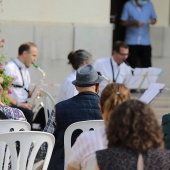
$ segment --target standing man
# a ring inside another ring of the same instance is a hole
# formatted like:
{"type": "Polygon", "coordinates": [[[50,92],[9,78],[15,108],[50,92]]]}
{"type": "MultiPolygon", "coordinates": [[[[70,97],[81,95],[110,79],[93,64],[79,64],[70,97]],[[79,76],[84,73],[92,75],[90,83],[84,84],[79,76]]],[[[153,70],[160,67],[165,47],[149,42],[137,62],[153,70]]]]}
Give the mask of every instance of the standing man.
{"type": "Polygon", "coordinates": [[[131,75],[132,74],[131,69],[125,62],[128,57],[129,53],[129,49],[127,45],[124,42],[120,41],[116,41],[113,46],[113,56],[96,60],[93,65],[95,66],[93,67],[103,75],[101,76],[106,76],[104,77],[108,78],[108,81],[105,80],[101,82],[100,89],[99,88],[99,93],[100,95],[102,91],[109,82],[114,82],[121,83],[123,84],[127,75],[131,75]]]}
{"type": "Polygon", "coordinates": [[[140,59],[141,65],[144,68],[151,67],[151,44],[149,32],[149,25],[151,24],[155,24],[156,22],[156,15],[152,2],[149,0],[131,0],[127,2],[124,6],[121,18],[121,25],[127,27],[126,32],[125,41],[129,47],[129,52],[130,54],[128,59],[127,60],[130,65],[130,66],[134,68],[138,66],[138,59],[140,59]]]}
{"type": "MultiPolygon", "coordinates": [[[[73,123],[80,121],[93,120],[103,119],[102,118],[100,112],[99,105],[98,107],[99,101],[99,97],[97,94],[99,89],[100,83],[103,79],[97,72],[93,67],[92,65],[87,65],[79,67],[76,71],[76,79],[71,83],[75,86],[79,93],[75,96],[69,99],[60,102],[55,105],[55,109],[56,113],[52,112],[49,118],[45,128],[44,131],[46,132],[53,133],[55,137],[55,144],[49,165],[48,170],[64,170],[64,134],[67,127],[73,123]]],[[[45,156],[46,152],[47,145],[45,143],[41,148],[40,152],[41,156],[45,156]]],[[[77,137],[80,133],[75,133],[72,137],[72,144],[74,143],[77,137]]]]}
{"type": "Polygon", "coordinates": [[[34,43],[30,42],[26,42],[19,47],[18,52],[18,57],[15,59],[11,61],[5,66],[6,74],[14,78],[11,89],[12,93],[12,94],[9,95],[9,98],[12,106],[22,110],[29,123],[32,124],[33,114],[32,110],[31,112],[32,107],[31,105],[27,103],[27,100],[29,96],[30,98],[35,88],[31,91],[29,91],[30,77],[30,75],[28,69],[36,60],[37,56],[37,51],[38,53],[37,47],[34,43]]]}

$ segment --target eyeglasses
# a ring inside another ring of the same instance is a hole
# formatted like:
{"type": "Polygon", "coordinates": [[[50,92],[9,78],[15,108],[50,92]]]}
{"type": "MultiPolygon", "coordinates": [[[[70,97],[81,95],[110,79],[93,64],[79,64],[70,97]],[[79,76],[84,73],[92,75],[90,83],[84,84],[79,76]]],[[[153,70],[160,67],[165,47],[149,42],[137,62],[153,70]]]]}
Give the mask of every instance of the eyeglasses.
{"type": "Polygon", "coordinates": [[[123,57],[129,56],[129,52],[128,54],[119,53],[117,53],[123,57]]]}

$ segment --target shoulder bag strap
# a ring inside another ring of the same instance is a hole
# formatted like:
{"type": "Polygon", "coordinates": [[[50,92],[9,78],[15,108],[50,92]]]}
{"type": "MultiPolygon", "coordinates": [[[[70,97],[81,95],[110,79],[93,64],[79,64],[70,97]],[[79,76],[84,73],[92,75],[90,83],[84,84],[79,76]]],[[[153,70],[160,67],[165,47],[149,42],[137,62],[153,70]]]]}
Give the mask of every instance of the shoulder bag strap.
{"type": "Polygon", "coordinates": [[[16,65],[18,68],[20,72],[23,84],[22,86],[20,85],[11,84],[14,86],[12,87],[24,88],[24,89],[28,94],[29,92],[29,90],[25,88],[24,87],[24,81],[21,69],[21,67],[19,67],[17,63],[13,60],[13,61],[16,65]]]}
{"type": "Polygon", "coordinates": [[[137,170],[144,170],[144,162],[142,154],[139,154],[137,164],[137,170]]]}

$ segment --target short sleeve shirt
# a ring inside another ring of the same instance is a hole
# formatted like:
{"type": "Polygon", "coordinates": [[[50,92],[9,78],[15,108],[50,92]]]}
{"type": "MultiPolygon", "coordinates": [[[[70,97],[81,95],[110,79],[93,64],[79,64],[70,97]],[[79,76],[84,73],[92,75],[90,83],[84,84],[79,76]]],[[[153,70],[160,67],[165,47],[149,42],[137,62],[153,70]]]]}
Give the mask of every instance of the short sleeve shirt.
{"type": "Polygon", "coordinates": [[[26,88],[28,90],[30,82],[30,75],[28,69],[24,64],[19,61],[21,60],[15,59],[14,61],[10,61],[5,67],[5,73],[10,76],[14,78],[14,79],[12,83],[12,84],[16,85],[20,85],[20,86],[24,85],[24,87],[22,88],[15,87],[11,87],[12,94],[10,94],[10,98],[11,97],[19,102],[26,102],[28,98],[28,92],[23,88],[26,88]],[[21,69],[21,73],[20,71],[18,67],[18,65],[21,69]],[[21,74],[22,71],[22,76],[21,74]]]}
{"type": "Polygon", "coordinates": [[[149,45],[151,44],[150,40],[149,31],[150,19],[155,19],[157,18],[152,2],[148,0],[146,4],[145,4],[140,8],[139,8],[134,0],[133,0],[126,2],[123,9],[121,17],[121,20],[126,21],[140,21],[144,23],[142,27],[132,26],[127,27],[126,30],[125,42],[129,45],[149,45]]]}

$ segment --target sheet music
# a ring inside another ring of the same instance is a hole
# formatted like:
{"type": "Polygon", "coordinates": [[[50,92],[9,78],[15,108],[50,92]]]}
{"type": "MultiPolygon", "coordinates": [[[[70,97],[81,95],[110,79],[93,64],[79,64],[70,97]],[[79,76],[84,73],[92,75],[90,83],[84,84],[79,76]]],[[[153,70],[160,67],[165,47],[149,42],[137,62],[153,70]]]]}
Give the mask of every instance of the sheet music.
{"type": "Polygon", "coordinates": [[[152,83],[156,83],[156,82],[158,78],[160,74],[161,76],[162,70],[161,68],[149,67],[148,70],[147,74],[144,81],[141,86],[141,89],[147,89],[150,84],[152,83]]]}
{"type": "Polygon", "coordinates": [[[158,68],[150,67],[148,68],[135,68],[134,71],[133,75],[127,75],[126,80],[125,78],[124,84],[130,89],[147,89],[148,87],[151,83],[155,83],[157,79],[162,72],[162,69],[158,68]]]}
{"type": "Polygon", "coordinates": [[[147,74],[148,68],[135,68],[133,74],[134,75],[128,75],[125,80],[124,84],[130,89],[138,89],[140,85],[144,79],[146,77],[143,77],[147,74]]]}
{"type": "Polygon", "coordinates": [[[148,88],[143,94],[140,98],[139,100],[147,104],[149,104],[160,92],[165,86],[165,84],[155,83],[151,83],[148,88]]]}

